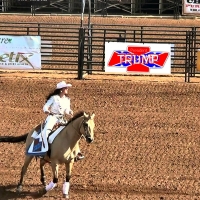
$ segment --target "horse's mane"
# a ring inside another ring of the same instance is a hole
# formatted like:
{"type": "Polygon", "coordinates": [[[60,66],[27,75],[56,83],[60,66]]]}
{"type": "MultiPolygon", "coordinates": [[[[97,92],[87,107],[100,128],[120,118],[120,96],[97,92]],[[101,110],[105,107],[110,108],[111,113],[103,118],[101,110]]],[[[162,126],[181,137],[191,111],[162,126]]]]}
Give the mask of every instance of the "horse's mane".
{"type": "Polygon", "coordinates": [[[70,119],[69,120],[66,125],[66,126],[73,121],[80,117],[84,115],[84,111],[80,111],[78,112],[70,119]]]}

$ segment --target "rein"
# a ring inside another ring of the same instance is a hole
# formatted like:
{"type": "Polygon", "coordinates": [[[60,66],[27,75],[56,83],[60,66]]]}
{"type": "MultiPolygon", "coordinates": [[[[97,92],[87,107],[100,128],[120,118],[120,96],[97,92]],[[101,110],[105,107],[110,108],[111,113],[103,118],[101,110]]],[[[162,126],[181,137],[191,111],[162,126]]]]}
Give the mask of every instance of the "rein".
{"type": "Polygon", "coordinates": [[[84,136],[85,139],[85,137],[83,133],[82,135],[80,130],[84,122],[84,119],[83,119],[79,127],[79,132],[74,126],[72,121],[72,126],[80,137],[83,136],[84,136]]]}
{"type": "Polygon", "coordinates": [[[72,121],[72,126],[77,133],[80,137],[84,137],[85,140],[86,138],[87,132],[86,128],[87,129],[85,125],[85,121],[84,118],[80,124],[79,128],[79,132],[74,126],[72,121]],[[80,130],[83,124],[84,132],[84,134],[83,132],[82,134],[80,130]]]}

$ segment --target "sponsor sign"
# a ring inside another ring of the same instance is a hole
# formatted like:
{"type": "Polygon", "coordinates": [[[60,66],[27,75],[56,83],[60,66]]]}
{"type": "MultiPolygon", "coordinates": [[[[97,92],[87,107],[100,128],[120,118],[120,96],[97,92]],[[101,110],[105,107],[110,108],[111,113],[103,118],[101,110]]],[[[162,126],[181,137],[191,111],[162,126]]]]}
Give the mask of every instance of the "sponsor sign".
{"type": "Polygon", "coordinates": [[[110,42],[105,42],[105,72],[120,73],[153,74],[163,75],[167,74],[171,74],[171,44],[162,44],[140,43],[130,43],[110,42]]]}
{"type": "Polygon", "coordinates": [[[1,35],[0,38],[0,69],[41,69],[41,37],[39,36],[11,36],[1,35]]]}
{"type": "Polygon", "coordinates": [[[200,15],[200,0],[183,0],[182,7],[182,14],[185,15],[200,15]]]}

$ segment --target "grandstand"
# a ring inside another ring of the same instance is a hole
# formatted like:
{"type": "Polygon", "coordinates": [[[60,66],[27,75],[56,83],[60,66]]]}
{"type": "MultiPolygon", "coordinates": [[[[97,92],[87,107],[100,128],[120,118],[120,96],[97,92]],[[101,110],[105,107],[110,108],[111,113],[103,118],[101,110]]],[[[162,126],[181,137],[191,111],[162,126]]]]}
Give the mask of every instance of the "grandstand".
{"type": "MultiPolygon", "coordinates": [[[[91,10],[93,15],[152,15],[173,15],[176,11],[178,14],[182,13],[182,0],[91,0],[92,10],[91,10]]],[[[36,2],[35,0],[0,0],[0,7],[1,13],[32,13],[33,11],[37,13],[50,14],[81,14],[81,0],[40,0],[36,2]]],[[[86,0],[86,13],[88,8],[88,1],[86,0]]]]}

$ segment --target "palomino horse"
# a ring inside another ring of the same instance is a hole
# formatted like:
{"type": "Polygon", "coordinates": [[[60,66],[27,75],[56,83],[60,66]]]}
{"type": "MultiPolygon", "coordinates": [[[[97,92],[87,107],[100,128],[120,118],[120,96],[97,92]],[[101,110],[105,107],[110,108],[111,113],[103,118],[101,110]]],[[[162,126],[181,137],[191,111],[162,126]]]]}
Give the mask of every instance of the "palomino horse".
{"type": "MultiPolygon", "coordinates": [[[[94,119],[94,114],[90,115],[83,112],[78,112],[74,117],[70,119],[66,125],[57,136],[49,147],[50,151],[50,155],[46,155],[44,159],[40,159],[41,180],[45,188],[45,192],[47,192],[55,187],[58,181],[58,164],[65,164],[66,168],[66,181],[63,185],[63,195],[65,198],[69,198],[68,194],[69,190],[69,183],[71,176],[72,169],[75,158],[78,152],[78,143],[82,136],[86,139],[87,143],[92,143],[94,139],[94,133],[93,131],[95,126],[94,119]],[[53,181],[46,185],[45,177],[44,172],[44,165],[48,160],[51,164],[53,175],[53,181]]],[[[21,142],[26,140],[26,152],[33,140],[31,136],[34,131],[34,129],[27,134],[18,137],[6,136],[0,137],[0,142],[10,142],[12,143],[17,142],[21,142]]],[[[22,191],[23,178],[25,174],[30,163],[34,156],[30,155],[26,155],[25,159],[24,164],[21,171],[21,177],[17,187],[17,191],[20,192],[22,191]]]]}

